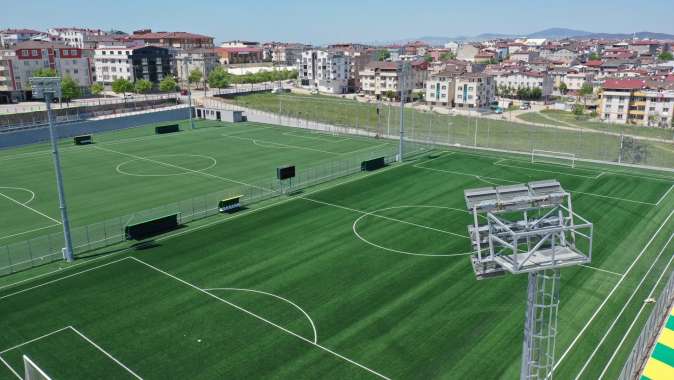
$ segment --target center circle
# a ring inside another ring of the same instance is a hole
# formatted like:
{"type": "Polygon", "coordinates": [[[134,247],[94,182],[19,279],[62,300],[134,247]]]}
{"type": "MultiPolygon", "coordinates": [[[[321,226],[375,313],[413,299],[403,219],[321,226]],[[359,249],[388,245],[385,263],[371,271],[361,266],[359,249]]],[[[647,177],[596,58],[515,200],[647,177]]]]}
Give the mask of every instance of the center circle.
{"type": "MultiPolygon", "coordinates": [[[[443,206],[421,205],[403,205],[384,208],[365,213],[356,219],[352,225],[352,229],[357,238],[370,245],[390,252],[401,254],[414,256],[435,257],[445,257],[466,256],[471,254],[470,247],[470,240],[468,236],[459,232],[448,231],[387,216],[380,213],[391,210],[416,208],[419,209],[442,209],[467,215],[471,214],[465,210],[443,206]],[[363,236],[363,231],[359,232],[359,226],[367,217],[381,218],[388,221],[404,225],[409,224],[410,228],[420,228],[444,234],[454,241],[465,241],[467,248],[462,251],[457,249],[457,252],[446,252],[428,253],[416,252],[409,250],[394,248],[373,242],[363,236]]],[[[461,225],[471,223],[468,221],[461,225]]]]}
{"type": "Polygon", "coordinates": [[[164,154],[148,156],[143,158],[132,159],[121,163],[115,168],[117,172],[124,175],[142,177],[159,177],[184,175],[196,172],[202,172],[216,166],[218,161],[210,156],[190,154],[164,154]]]}

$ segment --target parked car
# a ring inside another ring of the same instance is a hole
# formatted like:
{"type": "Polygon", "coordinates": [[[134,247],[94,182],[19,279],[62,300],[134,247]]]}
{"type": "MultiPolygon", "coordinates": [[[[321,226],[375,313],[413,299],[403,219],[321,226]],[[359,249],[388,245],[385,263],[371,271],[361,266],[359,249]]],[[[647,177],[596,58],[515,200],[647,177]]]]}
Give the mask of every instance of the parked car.
{"type": "Polygon", "coordinates": [[[520,110],[526,110],[531,109],[531,104],[528,102],[523,102],[520,106],[520,110]]]}

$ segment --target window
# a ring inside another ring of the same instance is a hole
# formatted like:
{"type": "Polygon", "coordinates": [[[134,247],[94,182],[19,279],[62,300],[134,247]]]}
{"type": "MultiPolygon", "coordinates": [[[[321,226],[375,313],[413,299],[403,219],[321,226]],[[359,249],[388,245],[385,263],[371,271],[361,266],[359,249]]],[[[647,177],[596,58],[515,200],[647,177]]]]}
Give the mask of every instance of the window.
{"type": "Polygon", "coordinates": [[[77,69],[73,69],[73,73],[76,74],[80,73],[79,72],[79,70],[77,69]]]}
{"type": "Polygon", "coordinates": [[[622,114],[618,114],[617,117],[617,119],[623,119],[623,115],[622,114]]]}
{"type": "Polygon", "coordinates": [[[37,56],[38,55],[38,51],[35,49],[34,48],[31,52],[32,57],[33,56],[37,56]]]}

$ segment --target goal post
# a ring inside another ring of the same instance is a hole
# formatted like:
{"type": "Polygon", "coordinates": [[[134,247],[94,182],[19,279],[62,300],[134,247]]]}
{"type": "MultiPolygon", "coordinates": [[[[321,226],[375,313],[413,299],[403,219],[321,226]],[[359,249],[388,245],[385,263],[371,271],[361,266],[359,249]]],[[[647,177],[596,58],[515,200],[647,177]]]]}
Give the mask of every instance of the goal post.
{"type": "Polygon", "coordinates": [[[24,380],[51,380],[51,378],[26,355],[23,355],[24,369],[24,380]]]}
{"type": "Polygon", "coordinates": [[[533,149],[531,153],[531,163],[543,163],[561,165],[568,166],[575,169],[575,163],[576,159],[575,154],[571,153],[554,151],[535,149],[533,149]]]}

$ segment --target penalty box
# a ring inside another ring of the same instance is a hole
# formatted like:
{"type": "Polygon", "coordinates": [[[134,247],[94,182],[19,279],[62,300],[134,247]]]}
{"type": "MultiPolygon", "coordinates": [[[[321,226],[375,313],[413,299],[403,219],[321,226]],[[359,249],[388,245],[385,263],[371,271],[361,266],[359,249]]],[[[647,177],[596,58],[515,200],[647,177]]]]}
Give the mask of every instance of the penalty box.
{"type": "Polygon", "coordinates": [[[0,351],[0,374],[7,370],[17,378],[23,380],[24,366],[24,356],[28,358],[48,376],[53,379],[64,378],[99,378],[101,373],[105,373],[107,377],[118,378],[141,379],[141,377],[116,358],[102,347],[73,326],[67,326],[28,340],[18,345],[0,351]]]}

